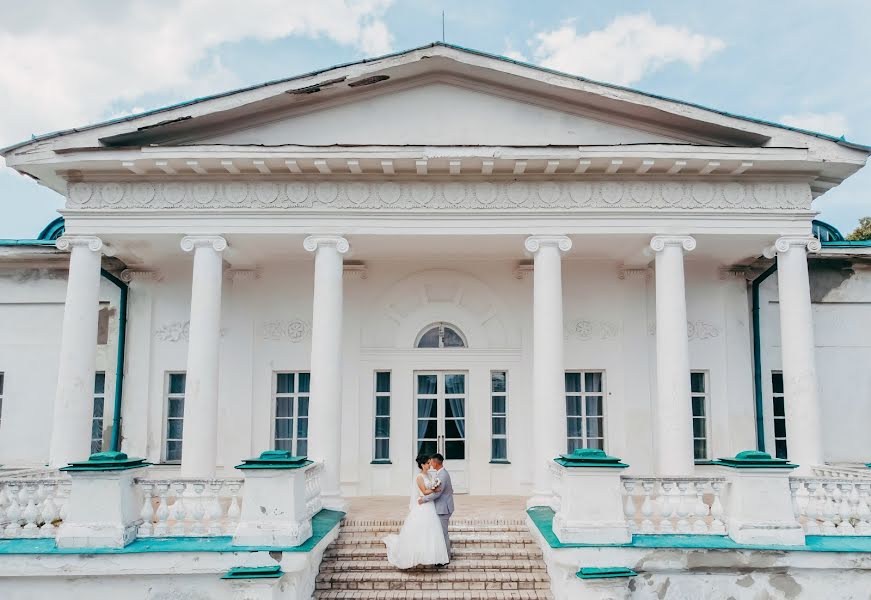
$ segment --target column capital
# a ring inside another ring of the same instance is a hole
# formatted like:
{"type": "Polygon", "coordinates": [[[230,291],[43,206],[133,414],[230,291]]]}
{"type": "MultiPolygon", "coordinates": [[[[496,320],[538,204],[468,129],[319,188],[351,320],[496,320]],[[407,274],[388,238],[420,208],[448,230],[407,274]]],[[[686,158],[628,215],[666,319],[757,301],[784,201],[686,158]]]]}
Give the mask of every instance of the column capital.
{"type": "Polygon", "coordinates": [[[815,252],[821,250],[821,242],[816,238],[812,236],[784,236],[777,239],[772,246],[767,247],[763,251],[763,255],[769,259],[773,258],[779,253],[784,253],[793,247],[802,247],[808,251],[815,252]]]}
{"type": "Polygon", "coordinates": [[[650,242],[650,248],[655,252],[660,252],[669,246],[679,246],[686,252],[690,252],[696,248],[696,239],[688,235],[655,235],[650,242]]]}
{"type": "Polygon", "coordinates": [[[305,238],[303,244],[305,251],[313,252],[317,250],[321,247],[334,247],[339,254],[344,254],[348,252],[350,248],[348,240],[340,235],[312,235],[305,238]]]}
{"type": "Polygon", "coordinates": [[[181,241],[181,249],[186,252],[190,252],[199,247],[210,247],[217,252],[221,252],[226,249],[228,245],[224,237],[215,235],[194,235],[190,236],[185,236],[181,241]]]}
{"type": "Polygon", "coordinates": [[[69,250],[75,247],[85,247],[94,252],[98,252],[104,247],[101,238],[95,236],[79,235],[64,235],[56,240],[56,247],[63,251],[69,250]]]}
{"type": "Polygon", "coordinates": [[[526,250],[534,254],[538,252],[543,247],[552,246],[558,248],[558,250],[564,253],[569,251],[572,246],[572,242],[569,237],[562,235],[533,235],[525,239],[524,245],[526,250]]]}

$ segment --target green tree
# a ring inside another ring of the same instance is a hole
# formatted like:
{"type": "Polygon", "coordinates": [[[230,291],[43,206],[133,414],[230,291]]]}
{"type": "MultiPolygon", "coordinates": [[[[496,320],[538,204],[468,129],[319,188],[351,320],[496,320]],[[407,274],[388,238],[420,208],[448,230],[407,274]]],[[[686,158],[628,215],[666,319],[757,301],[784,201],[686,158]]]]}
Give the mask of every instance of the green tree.
{"type": "Polygon", "coordinates": [[[852,233],[848,235],[846,239],[852,241],[858,241],[871,240],[871,217],[862,217],[858,226],[852,233]]]}

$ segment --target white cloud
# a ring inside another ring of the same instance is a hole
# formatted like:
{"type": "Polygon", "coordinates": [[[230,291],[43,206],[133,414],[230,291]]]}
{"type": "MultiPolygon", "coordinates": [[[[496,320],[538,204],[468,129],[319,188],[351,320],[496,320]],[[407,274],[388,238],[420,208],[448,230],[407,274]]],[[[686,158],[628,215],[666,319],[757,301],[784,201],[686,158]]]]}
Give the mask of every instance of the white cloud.
{"type": "Polygon", "coordinates": [[[93,122],[120,111],[147,94],[191,96],[218,91],[238,84],[238,78],[222,65],[215,52],[220,45],[249,39],[268,41],[291,36],[324,38],[371,55],[389,52],[393,39],[382,17],[394,0],[246,0],[132,0],[122,3],[106,0],[68,0],[51,3],[20,3],[3,9],[0,36],[0,146],[27,139],[31,134],[93,122]]]}
{"type": "Polygon", "coordinates": [[[573,21],[566,22],[556,29],[538,33],[530,42],[536,62],[547,67],[610,83],[629,85],[670,63],[680,62],[695,68],[712,55],[725,47],[725,43],[720,39],[695,33],[684,27],[657,24],[649,14],[618,16],[603,29],[579,34],[573,21]]]}
{"type": "Polygon", "coordinates": [[[845,135],[849,130],[846,116],[838,112],[817,113],[813,112],[805,112],[803,113],[789,114],[781,116],[779,120],[783,124],[815,132],[838,136],[845,135]]]}

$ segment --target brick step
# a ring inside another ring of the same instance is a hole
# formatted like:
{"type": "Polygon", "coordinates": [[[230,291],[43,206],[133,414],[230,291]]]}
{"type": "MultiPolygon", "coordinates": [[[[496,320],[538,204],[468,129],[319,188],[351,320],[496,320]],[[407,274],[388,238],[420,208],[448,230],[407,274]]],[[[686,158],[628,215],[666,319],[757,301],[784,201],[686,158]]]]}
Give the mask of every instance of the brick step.
{"type": "Polygon", "coordinates": [[[472,589],[471,584],[477,584],[476,589],[550,589],[549,576],[544,572],[501,571],[497,572],[477,571],[465,571],[448,567],[436,570],[424,569],[399,570],[395,569],[371,571],[320,572],[316,580],[316,589],[419,589],[446,589],[472,589]]]}
{"type": "MultiPolygon", "coordinates": [[[[498,548],[472,546],[454,547],[452,551],[454,560],[463,559],[476,559],[480,560],[501,559],[541,560],[543,555],[539,547],[525,545],[520,547],[498,548]]],[[[375,560],[386,557],[386,549],[382,543],[381,547],[353,547],[349,546],[337,547],[331,545],[324,554],[324,559],[351,560],[375,560]]]]}
{"type": "MultiPolygon", "coordinates": [[[[452,545],[474,545],[496,547],[503,547],[507,545],[536,545],[535,541],[528,533],[512,532],[508,533],[490,532],[471,532],[467,533],[462,532],[449,535],[452,545]]],[[[335,543],[340,546],[353,545],[384,545],[382,540],[385,535],[377,535],[358,533],[345,533],[341,531],[335,543]]]]}
{"type": "MultiPolygon", "coordinates": [[[[413,570],[417,572],[424,572],[436,574],[440,577],[442,573],[475,573],[479,572],[526,573],[536,572],[545,573],[546,569],[544,562],[540,560],[492,559],[485,560],[460,558],[454,557],[448,568],[439,568],[434,566],[420,567],[413,570]]],[[[385,558],[381,560],[326,560],[322,562],[320,570],[321,574],[336,572],[350,572],[354,571],[375,572],[397,571],[385,558]]]]}
{"type": "Polygon", "coordinates": [[[467,591],[459,590],[415,590],[411,591],[401,590],[318,590],[314,596],[314,600],[442,600],[553,600],[552,594],[545,590],[489,590],[485,592],[480,590],[471,590],[467,591]]]}
{"type": "MultiPolygon", "coordinates": [[[[530,529],[527,524],[523,522],[514,522],[501,524],[497,523],[479,522],[455,522],[451,521],[449,529],[450,532],[526,532],[530,529]]],[[[383,533],[397,532],[401,529],[402,521],[394,522],[381,522],[377,524],[364,524],[357,522],[344,522],[340,530],[351,533],[383,533]]]]}

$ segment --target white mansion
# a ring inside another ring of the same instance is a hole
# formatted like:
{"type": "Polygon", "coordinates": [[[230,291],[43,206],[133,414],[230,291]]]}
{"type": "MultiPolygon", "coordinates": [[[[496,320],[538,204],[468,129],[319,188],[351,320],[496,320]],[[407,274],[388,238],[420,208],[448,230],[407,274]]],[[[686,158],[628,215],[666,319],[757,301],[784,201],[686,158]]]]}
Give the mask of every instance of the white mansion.
{"type": "Polygon", "coordinates": [[[405,495],[418,453],[443,452],[459,493],[530,496],[530,506],[554,506],[553,457],[584,448],[600,449],[630,465],[621,474],[627,478],[710,478],[721,467],[711,461],[758,449],[799,466],[793,476],[812,477],[825,467],[860,478],[871,453],[871,341],[871,246],[843,241],[836,229],[813,221],[812,201],[863,167],[870,149],[838,139],[542,69],[442,44],[222,94],[92,126],[40,136],[2,151],[8,165],[67,197],[62,219],[33,240],[0,240],[0,462],[8,469],[63,466],[108,449],[153,462],[152,476],[212,481],[235,476],[234,465],[267,449],[286,450],[319,462],[323,505],[340,510],[351,496],[405,495]]]}

